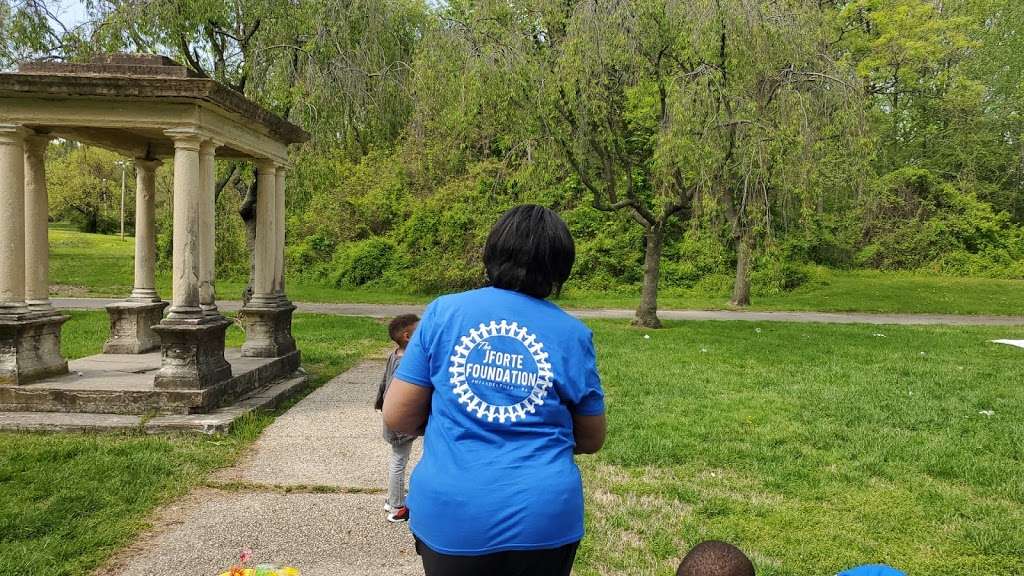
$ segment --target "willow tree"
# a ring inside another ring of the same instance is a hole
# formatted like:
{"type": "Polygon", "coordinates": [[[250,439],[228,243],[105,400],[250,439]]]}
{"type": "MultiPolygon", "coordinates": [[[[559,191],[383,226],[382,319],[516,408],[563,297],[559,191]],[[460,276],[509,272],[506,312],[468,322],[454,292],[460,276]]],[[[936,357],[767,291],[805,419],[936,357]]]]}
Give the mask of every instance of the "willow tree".
{"type": "Polygon", "coordinates": [[[702,65],[677,82],[679,106],[672,128],[679,144],[675,161],[697,173],[696,180],[708,182],[724,213],[737,262],[731,304],[741,307],[750,304],[750,276],[755,242],[771,233],[773,211],[785,195],[802,193],[816,168],[817,156],[833,142],[855,135],[859,124],[859,91],[853,70],[839,62],[840,55],[832,47],[831,9],[821,7],[819,0],[695,0],[684,4],[682,20],[691,23],[687,39],[702,65]]]}
{"type": "Polygon", "coordinates": [[[686,42],[679,11],[664,2],[644,0],[562,2],[547,0],[520,3],[486,0],[482,2],[451,2],[441,15],[446,25],[441,29],[451,44],[464,50],[459,56],[481,97],[473,104],[490,111],[486,119],[498,125],[496,139],[506,156],[519,156],[522,162],[543,153],[559,158],[569,170],[569,179],[580,184],[597,210],[627,213],[644,232],[644,270],[642,292],[634,323],[657,328],[657,297],[663,246],[675,223],[688,218],[693,197],[703,184],[675,160],[674,106],[679,80],[702,65],[686,42]]]}

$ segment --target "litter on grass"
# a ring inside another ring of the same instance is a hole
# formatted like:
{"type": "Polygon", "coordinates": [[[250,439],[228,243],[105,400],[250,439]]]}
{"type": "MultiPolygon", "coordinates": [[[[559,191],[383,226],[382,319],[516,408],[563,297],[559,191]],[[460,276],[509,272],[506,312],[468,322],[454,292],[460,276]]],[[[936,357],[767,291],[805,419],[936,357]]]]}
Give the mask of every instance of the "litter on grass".
{"type": "Polygon", "coordinates": [[[1020,348],[1024,348],[1024,340],[999,339],[1000,340],[992,340],[991,342],[995,343],[1008,345],[1020,348]]]}

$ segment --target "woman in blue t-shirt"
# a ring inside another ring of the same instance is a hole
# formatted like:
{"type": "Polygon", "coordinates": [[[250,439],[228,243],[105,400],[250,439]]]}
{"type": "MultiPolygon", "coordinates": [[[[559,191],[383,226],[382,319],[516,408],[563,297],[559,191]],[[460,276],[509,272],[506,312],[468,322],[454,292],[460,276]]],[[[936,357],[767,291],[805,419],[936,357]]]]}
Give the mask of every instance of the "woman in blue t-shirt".
{"type": "Polygon", "coordinates": [[[409,497],[410,524],[427,576],[484,575],[569,575],[583,531],[583,490],[573,453],[594,453],[602,447],[605,436],[604,401],[590,329],[545,299],[568,279],[576,250],[567,226],[555,212],[539,206],[523,205],[506,212],[490,232],[483,255],[490,287],[442,297],[429,305],[408,347],[386,398],[383,411],[386,424],[396,431],[424,434],[424,455],[411,476],[409,497]]]}

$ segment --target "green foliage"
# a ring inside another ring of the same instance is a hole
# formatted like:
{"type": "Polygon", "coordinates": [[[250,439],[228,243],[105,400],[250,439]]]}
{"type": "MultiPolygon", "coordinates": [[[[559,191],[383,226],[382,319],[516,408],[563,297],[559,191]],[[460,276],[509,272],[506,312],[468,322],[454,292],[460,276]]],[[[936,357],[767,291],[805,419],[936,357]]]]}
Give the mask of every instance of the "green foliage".
{"type": "Polygon", "coordinates": [[[610,215],[586,204],[561,213],[576,241],[576,262],[570,284],[593,289],[607,289],[626,284],[638,283],[642,275],[643,232],[623,215],[610,215]]]}
{"type": "Polygon", "coordinates": [[[126,227],[130,232],[134,221],[135,180],[133,164],[128,160],[112,152],[95,147],[66,143],[49,146],[47,162],[47,176],[49,192],[49,212],[52,219],[66,219],[75,223],[82,231],[110,233],[119,230],[122,172],[119,162],[125,163],[125,213],[126,227]]]}
{"type": "Polygon", "coordinates": [[[349,288],[362,286],[379,279],[394,265],[395,249],[394,244],[383,238],[372,238],[360,241],[343,245],[335,252],[330,268],[336,271],[331,283],[338,288],[349,288]]]}
{"type": "Polygon", "coordinates": [[[469,289],[484,284],[482,253],[487,233],[500,214],[513,205],[514,201],[493,171],[494,165],[473,166],[472,172],[462,179],[449,183],[418,203],[408,218],[396,232],[395,237],[401,253],[405,281],[410,289],[419,292],[438,292],[469,289]]]}
{"type": "Polygon", "coordinates": [[[961,190],[955,184],[941,181],[926,169],[903,168],[888,175],[878,182],[881,189],[874,205],[867,207],[864,218],[868,223],[864,228],[865,242],[857,256],[858,263],[885,269],[911,269],[930,267],[949,273],[967,272],[1014,277],[1019,271],[1024,252],[1020,227],[1013,225],[1007,213],[995,213],[991,205],[981,201],[972,193],[961,190]]]}
{"type": "MultiPolygon", "coordinates": [[[[1014,0],[697,1],[679,4],[652,2],[455,1],[435,6],[412,0],[329,1],[94,0],[85,25],[65,32],[45,11],[49,3],[0,1],[0,67],[40,55],[79,60],[105,50],[159,51],[227,84],[313,131],[316,141],[293,152],[288,182],[287,255],[291,275],[309,284],[424,293],[460,289],[483,283],[480,250],[489,226],[504,207],[527,201],[551,206],[562,212],[577,239],[578,264],[568,287],[631,294],[643,277],[645,234],[664,234],[661,288],[720,295],[737,265],[741,246],[752,246],[753,293],[771,297],[815,280],[814,265],[1020,279],[1024,263],[1024,8],[1014,0]]],[[[106,152],[55,142],[50,151],[51,216],[104,232],[114,229],[120,175],[106,152]]],[[[245,230],[236,213],[253,174],[241,163],[236,181],[225,188],[218,202],[217,270],[221,281],[245,281],[249,267],[245,230]]],[[[171,259],[170,170],[158,172],[158,266],[169,271],[171,259]]],[[[128,192],[130,228],[134,195],[128,192]]]]}

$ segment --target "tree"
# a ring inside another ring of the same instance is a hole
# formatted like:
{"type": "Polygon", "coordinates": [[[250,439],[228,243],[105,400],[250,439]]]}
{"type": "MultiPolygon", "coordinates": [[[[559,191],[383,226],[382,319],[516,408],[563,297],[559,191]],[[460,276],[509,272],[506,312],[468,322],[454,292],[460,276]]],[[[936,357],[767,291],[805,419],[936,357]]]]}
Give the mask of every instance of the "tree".
{"type": "Polygon", "coordinates": [[[593,207],[606,212],[625,211],[644,231],[644,278],[635,323],[658,328],[657,295],[663,246],[674,222],[686,219],[699,182],[689,180],[672,157],[672,87],[676,79],[700,64],[693,60],[678,30],[677,14],[664,3],[645,1],[604,2],[586,0],[575,5],[543,0],[533,3],[511,4],[499,1],[450,4],[442,16],[447,24],[441,32],[454,37],[450,45],[462,49],[463,74],[473,78],[480,116],[499,125],[496,145],[504,154],[529,163],[536,152],[556,155],[566,163],[572,175],[589,194],[593,207]]]}
{"type": "Polygon", "coordinates": [[[32,58],[58,59],[81,50],[88,45],[84,27],[69,28],[63,24],[48,4],[47,0],[0,0],[0,70],[8,69],[23,61],[32,58]]]}
{"type": "MultiPolygon", "coordinates": [[[[120,189],[122,170],[117,161],[125,160],[115,153],[102,149],[66,142],[62,144],[51,144],[47,168],[50,215],[56,219],[65,218],[78,222],[82,231],[91,233],[115,231],[119,220],[120,200],[120,189]]],[[[134,207],[134,194],[129,192],[126,196],[125,212],[129,222],[133,221],[134,207]]],[[[130,172],[126,179],[129,185],[136,181],[130,172]]]]}
{"type": "Polygon", "coordinates": [[[695,180],[710,182],[711,191],[720,202],[730,229],[730,237],[736,257],[735,279],[731,302],[735,306],[749,306],[752,257],[757,239],[771,232],[771,213],[784,195],[801,193],[824,139],[843,138],[851,127],[848,111],[856,109],[856,79],[829,48],[827,14],[816,1],[769,2],[760,0],[704,0],[690,3],[684,20],[694,23],[687,39],[702,63],[679,81],[679,111],[674,126],[679,144],[677,161],[681,168],[696,172],[695,180]]]}

